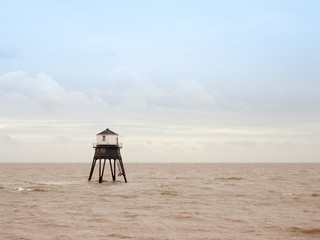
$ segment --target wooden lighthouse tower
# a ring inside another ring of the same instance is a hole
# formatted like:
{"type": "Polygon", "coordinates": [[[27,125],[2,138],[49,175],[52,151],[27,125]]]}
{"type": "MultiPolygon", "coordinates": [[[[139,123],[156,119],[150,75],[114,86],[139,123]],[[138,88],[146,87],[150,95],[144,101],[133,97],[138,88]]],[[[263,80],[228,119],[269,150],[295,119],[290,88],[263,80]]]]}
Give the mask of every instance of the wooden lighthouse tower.
{"type": "Polygon", "coordinates": [[[107,128],[107,129],[97,134],[97,143],[94,145],[95,151],[89,176],[88,181],[90,181],[92,177],[97,161],[99,165],[99,183],[102,183],[106,162],[108,159],[109,163],[111,172],[112,180],[115,181],[117,176],[123,176],[126,183],[127,181],[125,171],[120,152],[122,145],[118,143],[118,134],[115,133],[107,128]],[[118,172],[117,170],[118,167],[118,172]]]}

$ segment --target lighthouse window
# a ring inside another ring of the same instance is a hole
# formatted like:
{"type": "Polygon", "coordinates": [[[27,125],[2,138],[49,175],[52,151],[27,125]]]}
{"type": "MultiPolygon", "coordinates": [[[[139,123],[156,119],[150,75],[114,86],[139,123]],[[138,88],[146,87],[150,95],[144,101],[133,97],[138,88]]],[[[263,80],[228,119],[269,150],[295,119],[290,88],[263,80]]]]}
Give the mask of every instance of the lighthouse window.
{"type": "Polygon", "coordinates": [[[105,136],[102,136],[102,141],[105,141],[105,136]]]}

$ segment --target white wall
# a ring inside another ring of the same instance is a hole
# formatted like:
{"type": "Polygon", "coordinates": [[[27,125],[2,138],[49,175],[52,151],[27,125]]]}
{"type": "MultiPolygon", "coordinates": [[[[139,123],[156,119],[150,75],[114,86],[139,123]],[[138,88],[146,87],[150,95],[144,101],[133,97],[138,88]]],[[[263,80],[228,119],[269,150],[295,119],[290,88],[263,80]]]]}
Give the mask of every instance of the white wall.
{"type": "Polygon", "coordinates": [[[116,135],[97,135],[97,145],[118,145],[118,136],[116,135]],[[105,141],[103,141],[103,136],[105,136],[105,141]]]}

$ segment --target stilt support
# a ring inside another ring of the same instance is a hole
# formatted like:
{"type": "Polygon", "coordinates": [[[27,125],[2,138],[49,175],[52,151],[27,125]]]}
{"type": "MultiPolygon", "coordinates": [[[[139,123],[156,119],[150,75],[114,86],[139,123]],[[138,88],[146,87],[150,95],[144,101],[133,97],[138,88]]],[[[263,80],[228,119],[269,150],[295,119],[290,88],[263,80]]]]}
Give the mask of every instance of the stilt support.
{"type": "Polygon", "coordinates": [[[109,159],[110,168],[113,181],[114,181],[115,178],[112,164],[111,159],[109,159]]]}
{"type": "Polygon", "coordinates": [[[113,171],[114,169],[113,177],[113,181],[116,181],[116,159],[114,159],[114,164],[113,171]]]}
{"type": "Polygon", "coordinates": [[[121,157],[120,157],[119,161],[121,169],[122,174],[126,183],[127,183],[127,180],[125,171],[123,163],[121,157]]]}
{"type": "Polygon", "coordinates": [[[94,171],[97,160],[98,162],[99,167],[98,171],[99,177],[99,183],[102,183],[105,169],[106,161],[108,160],[109,162],[112,179],[114,181],[116,181],[117,171],[117,165],[116,161],[119,161],[118,165],[119,171],[119,175],[117,176],[121,176],[121,174],[124,178],[124,180],[127,184],[127,180],[125,171],[123,163],[121,157],[120,159],[97,159],[93,159],[89,176],[88,181],[91,181],[94,171]],[[112,161],[112,160],[113,160],[113,164],[112,161]]]}
{"type": "Polygon", "coordinates": [[[88,180],[89,182],[91,180],[94,170],[96,162],[96,159],[93,159],[91,168],[88,180]]]}

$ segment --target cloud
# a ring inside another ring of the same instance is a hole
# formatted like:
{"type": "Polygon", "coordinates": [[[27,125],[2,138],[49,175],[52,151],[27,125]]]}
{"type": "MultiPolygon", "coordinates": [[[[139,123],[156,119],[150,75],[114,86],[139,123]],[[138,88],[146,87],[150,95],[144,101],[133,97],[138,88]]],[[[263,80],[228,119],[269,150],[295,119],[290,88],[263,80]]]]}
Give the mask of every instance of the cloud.
{"type": "Polygon", "coordinates": [[[101,91],[100,96],[105,95],[104,99],[109,103],[112,103],[118,105],[124,105],[133,107],[137,106],[144,107],[176,108],[201,109],[214,107],[218,105],[218,101],[216,100],[215,93],[209,91],[204,87],[200,81],[187,79],[169,85],[164,83],[162,84],[152,82],[143,76],[138,72],[125,67],[121,67],[114,70],[108,77],[106,81],[106,91],[101,91]]]}
{"type": "Polygon", "coordinates": [[[187,80],[182,82],[182,81],[178,82],[174,88],[162,93],[155,97],[151,98],[152,101],[155,105],[176,108],[186,108],[193,109],[191,108],[200,109],[211,109],[217,106],[218,102],[215,97],[214,94],[205,89],[203,85],[199,81],[193,80],[187,80]]]}
{"type": "Polygon", "coordinates": [[[91,144],[94,140],[95,133],[106,127],[111,127],[125,138],[124,154],[132,161],[149,161],[162,161],[166,159],[170,161],[230,161],[276,161],[276,159],[291,161],[303,161],[305,156],[309,156],[309,161],[317,161],[319,140],[318,135],[319,123],[295,125],[291,122],[282,120],[284,126],[279,126],[279,120],[275,121],[276,127],[272,127],[266,115],[261,115],[265,122],[260,122],[248,114],[241,112],[241,108],[234,104],[227,103],[223,96],[205,87],[201,82],[194,79],[163,85],[151,81],[138,72],[126,67],[122,67],[114,70],[105,80],[105,85],[99,89],[95,88],[81,91],[77,90],[68,90],[45,73],[40,73],[34,76],[22,71],[11,72],[0,76],[0,110],[1,114],[0,125],[0,138],[1,158],[6,159],[12,153],[8,146],[17,146],[21,149],[15,158],[18,162],[23,155],[27,154],[30,161],[39,158],[35,153],[40,145],[52,148],[57,155],[53,156],[48,160],[64,159],[67,155],[74,159],[73,152],[78,152],[80,161],[86,161],[92,154],[91,144]],[[226,109],[224,104],[233,106],[232,110],[220,111],[226,109]],[[141,148],[147,149],[147,153],[141,152],[141,148]]]}
{"type": "Polygon", "coordinates": [[[105,81],[105,87],[98,92],[99,96],[103,98],[109,105],[126,107],[130,106],[130,108],[139,107],[146,107],[148,104],[148,96],[158,94],[158,90],[144,77],[136,71],[130,69],[126,67],[121,67],[112,71],[108,76],[105,81]]]}
{"type": "Polygon", "coordinates": [[[88,91],[71,91],[65,89],[49,76],[44,73],[40,73],[33,77],[22,71],[11,72],[0,76],[0,91],[1,105],[7,104],[11,105],[15,103],[21,104],[25,106],[32,103],[41,108],[53,110],[63,106],[95,104],[98,102],[110,106],[138,106],[142,107],[151,106],[179,108],[179,107],[196,108],[214,106],[217,102],[213,94],[206,90],[199,81],[193,80],[182,81],[178,83],[171,88],[157,88],[157,86],[137,72],[126,67],[121,67],[113,71],[107,78],[103,89],[92,89],[88,91]]]}
{"type": "Polygon", "coordinates": [[[98,103],[100,105],[105,103],[102,100],[96,97],[89,98],[85,93],[78,91],[68,91],[61,86],[49,76],[44,73],[40,73],[33,77],[22,71],[18,71],[12,72],[0,76],[0,108],[3,113],[16,115],[23,114],[26,116],[30,115],[55,114],[63,110],[72,110],[76,111],[82,109],[89,108],[98,103]]]}
{"type": "Polygon", "coordinates": [[[19,143],[18,140],[17,140],[9,135],[5,134],[1,135],[0,136],[0,144],[3,145],[17,145],[19,143]]]}
{"type": "MultiPolygon", "coordinates": [[[[303,114],[298,115],[294,108],[290,109],[276,102],[272,105],[258,104],[248,101],[242,103],[228,98],[196,79],[183,79],[171,82],[154,82],[135,70],[124,66],[115,69],[107,76],[99,89],[93,84],[91,89],[77,90],[67,89],[45,73],[40,73],[34,76],[22,71],[9,72],[0,76],[0,110],[3,118],[18,117],[37,119],[64,120],[80,120],[84,121],[94,119],[98,121],[118,121],[122,120],[132,122],[132,118],[144,118],[148,116],[159,122],[167,121],[184,122],[189,124],[197,122],[211,126],[213,121],[218,124],[250,126],[280,125],[285,126],[309,120],[311,115],[303,114]]],[[[313,110],[312,114],[316,116],[317,112],[313,110]]]]}
{"type": "Polygon", "coordinates": [[[45,114],[52,115],[63,113],[69,115],[73,113],[77,115],[82,112],[91,113],[95,111],[107,111],[115,108],[135,110],[136,108],[141,109],[155,109],[159,108],[164,109],[202,109],[215,107],[218,103],[214,96],[214,94],[205,89],[203,85],[198,81],[194,80],[181,81],[171,87],[165,86],[161,88],[137,72],[126,67],[123,67],[113,70],[106,79],[104,87],[100,89],[92,89],[83,91],[67,90],[45,73],[40,73],[32,77],[28,73],[21,71],[10,72],[0,76],[0,108],[3,114],[24,115],[28,115],[37,116],[45,114]]]}

